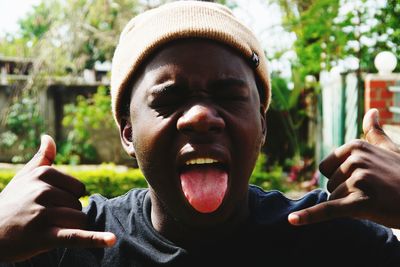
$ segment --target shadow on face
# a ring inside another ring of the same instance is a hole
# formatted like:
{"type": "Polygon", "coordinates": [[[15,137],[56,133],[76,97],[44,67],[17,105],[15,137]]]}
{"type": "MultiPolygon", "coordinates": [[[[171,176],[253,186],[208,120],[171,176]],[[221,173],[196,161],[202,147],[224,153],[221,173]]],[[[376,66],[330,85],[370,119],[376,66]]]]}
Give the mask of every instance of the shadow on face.
{"type": "Polygon", "coordinates": [[[247,193],[248,181],[265,137],[266,126],[253,71],[242,56],[232,49],[214,41],[199,39],[186,39],[176,41],[165,45],[151,56],[142,67],[133,84],[128,115],[121,125],[121,140],[125,150],[131,155],[135,157],[149,184],[154,213],[156,217],[168,216],[189,225],[194,224],[198,225],[219,223],[239,214],[244,214],[247,208],[247,193]]]}

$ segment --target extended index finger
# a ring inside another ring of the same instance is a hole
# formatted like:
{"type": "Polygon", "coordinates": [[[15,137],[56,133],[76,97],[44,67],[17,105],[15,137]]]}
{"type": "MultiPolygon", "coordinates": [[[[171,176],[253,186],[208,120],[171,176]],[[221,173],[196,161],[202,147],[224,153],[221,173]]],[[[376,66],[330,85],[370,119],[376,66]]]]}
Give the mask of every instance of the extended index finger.
{"type": "Polygon", "coordinates": [[[321,222],[343,217],[345,217],[352,214],[354,209],[354,203],[352,199],[348,197],[344,198],[327,201],[305,209],[291,213],[288,217],[288,221],[293,225],[303,225],[321,222]]]}

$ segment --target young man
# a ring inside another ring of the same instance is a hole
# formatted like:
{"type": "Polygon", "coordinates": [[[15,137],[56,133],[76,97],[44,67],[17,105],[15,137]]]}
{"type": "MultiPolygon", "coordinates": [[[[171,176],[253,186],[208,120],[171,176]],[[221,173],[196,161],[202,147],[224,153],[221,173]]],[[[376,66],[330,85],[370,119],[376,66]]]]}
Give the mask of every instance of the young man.
{"type": "Polygon", "coordinates": [[[119,127],[122,144],[127,153],[136,158],[149,184],[149,189],[133,189],[123,196],[108,200],[98,195],[92,197],[89,206],[82,212],[78,199],[84,192],[84,186],[76,179],[51,168],[56,152],[53,140],[45,135],[38,153],[13,179],[0,194],[0,259],[5,262],[2,266],[159,266],[256,266],[296,264],[300,266],[400,266],[400,244],[390,229],[372,221],[391,227],[400,227],[400,157],[398,149],[380,129],[376,110],[368,111],[363,122],[367,141],[356,140],[337,149],[321,163],[321,171],[330,178],[328,186],[331,194],[327,202],[327,193],[317,190],[296,201],[289,200],[277,191],[267,192],[247,184],[266,134],[265,116],[270,99],[269,80],[264,53],[253,34],[232,16],[227,8],[213,3],[185,1],[168,4],[140,15],[128,23],[121,36],[113,61],[111,93],[115,119],[119,127]]]}

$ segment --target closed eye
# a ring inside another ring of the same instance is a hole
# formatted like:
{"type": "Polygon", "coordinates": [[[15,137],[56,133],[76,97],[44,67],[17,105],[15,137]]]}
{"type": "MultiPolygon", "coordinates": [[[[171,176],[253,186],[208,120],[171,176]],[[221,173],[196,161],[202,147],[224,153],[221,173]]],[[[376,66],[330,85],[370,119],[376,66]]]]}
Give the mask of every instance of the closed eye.
{"type": "Polygon", "coordinates": [[[240,79],[232,78],[228,78],[226,79],[222,79],[214,81],[211,86],[212,95],[220,101],[244,101],[248,100],[250,93],[249,87],[248,87],[246,82],[240,79]]]}
{"type": "Polygon", "coordinates": [[[150,94],[148,96],[148,105],[162,116],[167,116],[173,113],[178,107],[184,103],[187,96],[187,90],[184,88],[175,84],[167,83],[168,84],[163,84],[155,86],[150,90],[150,94]]]}

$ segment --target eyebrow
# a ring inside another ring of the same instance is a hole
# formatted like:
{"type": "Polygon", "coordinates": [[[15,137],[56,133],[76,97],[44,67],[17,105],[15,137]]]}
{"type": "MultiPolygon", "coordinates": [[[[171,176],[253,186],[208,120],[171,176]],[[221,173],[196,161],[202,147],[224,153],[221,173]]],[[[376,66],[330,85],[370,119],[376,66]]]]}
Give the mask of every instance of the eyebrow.
{"type": "MultiPolygon", "coordinates": [[[[169,80],[160,84],[157,84],[151,87],[148,93],[148,95],[154,96],[158,95],[162,95],[168,93],[180,91],[180,93],[182,93],[181,88],[182,90],[182,85],[178,83],[174,80],[169,80]]],[[[248,85],[246,81],[242,79],[234,77],[228,77],[224,78],[219,78],[211,81],[207,84],[207,88],[220,88],[241,87],[247,87],[248,85]]]]}
{"type": "Polygon", "coordinates": [[[247,87],[248,85],[246,81],[242,79],[234,77],[228,77],[226,78],[222,78],[214,80],[209,82],[208,87],[211,88],[219,88],[238,87],[247,87]]]}
{"type": "Polygon", "coordinates": [[[166,93],[171,91],[175,91],[179,87],[176,85],[176,81],[170,80],[167,81],[160,84],[157,84],[151,87],[148,93],[150,95],[157,95],[166,93]]]}

